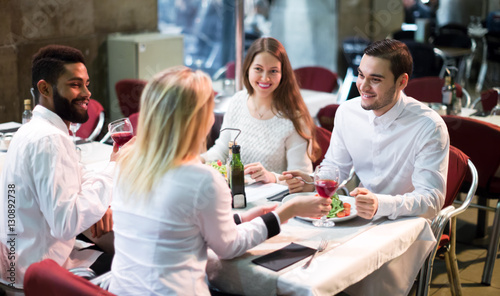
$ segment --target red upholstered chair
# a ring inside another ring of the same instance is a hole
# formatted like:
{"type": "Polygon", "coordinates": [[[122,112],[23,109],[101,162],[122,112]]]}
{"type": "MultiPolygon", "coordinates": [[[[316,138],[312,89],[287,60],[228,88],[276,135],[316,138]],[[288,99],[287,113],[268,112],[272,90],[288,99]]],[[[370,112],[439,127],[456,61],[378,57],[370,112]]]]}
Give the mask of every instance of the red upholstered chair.
{"type": "MultiPolygon", "coordinates": [[[[442,88],[444,85],[444,79],[437,76],[426,76],[428,77],[415,78],[408,81],[408,84],[404,90],[405,94],[418,100],[422,102],[429,103],[442,103],[442,88]]],[[[458,98],[462,98],[462,105],[466,107],[470,106],[471,102],[470,96],[468,92],[457,83],[455,83],[456,87],[456,93],[458,98]]]]}
{"type": "Polygon", "coordinates": [[[339,106],[339,104],[330,104],[320,109],[317,114],[316,117],[321,127],[326,128],[329,132],[333,131],[335,114],[339,106]]]}
{"type": "Polygon", "coordinates": [[[226,64],[226,75],[225,73],[226,79],[235,79],[235,62],[233,61],[231,61],[226,64]]]}
{"type": "Polygon", "coordinates": [[[428,289],[430,282],[432,271],[434,258],[438,252],[444,252],[448,278],[450,285],[451,295],[461,295],[461,286],[456,256],[456,216],[466,210],[470,204],[477,187],[477,171],[467,155],[454,146],[450,146],[449,157],[449,163],[445,201],[443,207],[436,217],[433,221],[431,226],[434,234],[438,241],[438,243],[429,256],[421,270],[418,291],[417,295],[428,295],[428,289]],[[456,208],[452,205],[460,190],[468,171],[470,171],[472,182],[467,192],[467,196],[465,200],[459,208],[456,208]],[[449,234],[443,234],[444,230],[448,224],[449,230],[449,234]]]}
{"type": "Polygon", "coordinates": [[[328,69],[322,67],[316,66],[309,66],[295,69],[294,72],[295,76],[300,88],[318,91],[331,93],[338,88],[338,75],[328,69]]]}
{"type": "Polygon", "coordinates": [[[121,112],[126,117],[130,116],[130,114],[138,112],[140,107],[140,98],[143,90],[148,81],[140,79],[124,79],[119,81],[115,84],[115,88],[121,112]]]}
{"type": "Polygon", "coordinates": [[[133,129],[133,134],[136,135],[137,135],[138,120],[139,116],[139,112],[138,112],[131,114],[129,117],[129,119],[132,125],[133,129]]]}
{"type": "MultiPolygon", "coordinates": [[[[482,279],[483,284],[490,285],[495,260],[498,250],[500,231],[500,177],[494,175],[500,166],[500,127],[486,122],[466,117],[456,116],[442,116],[447,125],[450,137],[450,143],[461,150],[468,155],[477,168],[479,179],[476,195],[478,196],[478,204],[471,204],[471,207],[478,207],[477,236],[482,237],[485,235],[486,223],[487,222],[485,209],[495,212],[490,242],[482,279]],[[499,200],[496,207],[487,207],[487,199],[495,199],[499,200]]],[[[471,185],[471,178],[469,174],[464,181],[465,186],[471,185]]],[[[467,191],[462,187],[462,192],[467,191]]]]}
{"type": "Polygon", "coordinates": [[[103,106],[97,101],[90,98],[88,106],[88,112],[89,118],[87,122],[83,123],[76,133],[76,136],[86,140],[91,141],[95,140],[100,133],[104,124],[105,119],[105,115],[103,106]]]}
{"type": "Polygon", "coordinates": [[[481,93],[480,97],[473,102],[472,107],[472,108],[477,109],[478,107],[477,105],[480,103],[484,112],[489,113],[494,108],[497,103],[498,99],[498,91],[495,89],[489,89],[482,92],[481,93]]]}
{"type": "Polygon", "coordinates": [[[321,149],[321,157],[313,163],[313,169],[315,169],[317,165],[319,165],[322,161],[329,147],[332,133],[326,129],[318,126],[315,127],[316,136],[316,140],[321,149]]]}
{"type": "Polygon", "coordinates": [[[50,259],[46,259],[40,262],[31,264],[26,271],[24,282],[24,292],[26,296],[65,296],[69,295],[76,296],[115,295],[93,284],[87,280],[74,274],[60,266],[54,261],[50,259]]]}

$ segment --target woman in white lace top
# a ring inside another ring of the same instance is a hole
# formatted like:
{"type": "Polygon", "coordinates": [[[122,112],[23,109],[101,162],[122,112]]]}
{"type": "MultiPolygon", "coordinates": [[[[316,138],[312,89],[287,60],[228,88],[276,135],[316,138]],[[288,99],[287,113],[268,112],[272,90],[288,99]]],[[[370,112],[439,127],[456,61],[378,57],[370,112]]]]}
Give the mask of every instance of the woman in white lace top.
{"type": "MultiPolygon", "coordinates": [[[[249,49],[243,64],[243,82],[246,89],[235,94],[225,115],[222,128],[236,128],[242,131],[236,140],[241,147],[241,157],[245,167],[245,174],[249,174],[254,180],[266,183],[277,182],[279,173],[288,170],[304,170],[312,173],[312,162],[318,157],[319,149],[314,136],[314,123],[303,100],[286,52],[282,44],[274,38],[267,37],[256,40],[249,49]]],[[[214,146],[201,156],[207,161],[226,160],[228,156],[228,143],[236,137],[236,131],[222,131],[214,146]]]]}

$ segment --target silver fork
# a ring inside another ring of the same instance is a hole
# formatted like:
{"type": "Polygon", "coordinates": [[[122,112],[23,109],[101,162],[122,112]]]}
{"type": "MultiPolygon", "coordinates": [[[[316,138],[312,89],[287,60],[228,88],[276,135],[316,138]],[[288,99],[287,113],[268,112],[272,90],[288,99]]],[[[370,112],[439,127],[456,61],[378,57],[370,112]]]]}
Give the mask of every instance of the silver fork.
{"type": "MultiPolygon", "coordinates": [[[[303,182],[306,184],[312,185],[316,185],[315,184],[314,182],[310,182],[305,180],[301,177],[299,176],[294,176],[296,177],[292,177],[303,182]]],[[[338,190],[344,187],[345,187],[345,186],[349,180],[347,179],[345,180],[341,183],[337,189],[338,190]]]]}
{"type": "Polygon", "coordinates": [[[303,182],[310,185],[314,185],[315,184],[314,182],[310,182],[305,180],[301,177],[298,176],[294,176],[296,177],[292,177],[303,182]]]}
{"type": "Polygon", "coordinates": [[[304,269],[308,268],[316,254],[325,250],[328,245],[329,241],[324,238],[323,238],[320,243],[318,247],[311,257],[302,268],[304,269]]]}

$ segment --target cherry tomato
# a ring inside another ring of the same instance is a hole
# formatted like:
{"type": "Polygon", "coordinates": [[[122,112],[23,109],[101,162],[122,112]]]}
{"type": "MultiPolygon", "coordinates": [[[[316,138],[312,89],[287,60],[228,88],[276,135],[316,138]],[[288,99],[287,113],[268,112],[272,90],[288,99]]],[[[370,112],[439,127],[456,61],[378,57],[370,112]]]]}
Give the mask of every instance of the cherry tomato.
{"type": "Polygon", "coordinates": [[[345,209],[344,212],[345,212],[345,216],[349,216],[351,212],[350,209],[345,209]]]}
{"type": "Polygon", "coordinates": [[[337,213],[337,217],[341,218],[346,216],[346,215],[345,211],[341,211],[337,213]]]}
{"type": "Polygon", "coordinates": [[[348,203],[345,202],[343,203],[344,209],[351,209],[351,205],[348,203]]]}
{"type": "Polygon", "coordinates": [[[222,162],[219,160],[217,160],[217,164],[218,166],[222,166],[222,162]]]}

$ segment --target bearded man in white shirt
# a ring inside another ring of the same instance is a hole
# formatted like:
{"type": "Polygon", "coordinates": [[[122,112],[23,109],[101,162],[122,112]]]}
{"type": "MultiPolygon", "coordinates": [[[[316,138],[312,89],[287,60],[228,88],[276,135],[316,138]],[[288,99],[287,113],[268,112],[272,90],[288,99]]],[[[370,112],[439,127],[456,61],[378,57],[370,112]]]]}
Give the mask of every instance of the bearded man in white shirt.
{"type": "MultiPolygon", "coordinates": [[[[353,190],[350,195],[356,197],[356,207],[359,217],[370,219],[385,216],[392,220],[402,216],[419,216],[431,219],[435,217],[444,204],[448,164],[449,137],[445,123],[438,114],[422,103],[404,94],[403,90],[406,86],[413,67],[412,57],[405,44],[396,40],[387,39],[375,42],[365,49],[358,71],[357,87],[361,96],[340,104],[336,113],[330,145],[322,164],[339,168],[342,179],[346,179],[352,167],[361,181],[360,187],[353,190]]],[[[290,192],[313,191],[315,186],[305,184],[292,176],[300,176],[307,181],[312,181],[311,176],[299,171],[287,171],[281,179],[287,181],[290,192]]]]}
{"type": "Polygon", "coordinates": [[[114,173],[114,160],[117,156],[118,147],[114,147],[110,164],[102,173],[88,173],[79,162],[79,157],[68,131],[71,122],[84,123],[88,118],[87,109],[91,94],[88,88],[90,82],[83,55],[79,50],[67,46],[50,45],[41,49],[34,55],[32,70],[32,85],[39,104],[34,108],[32,120],[20,128],[12,139],[5,161],[0,182],[2,190],[0,197],[0,263],[1,269],[0,282],[18,288],[22,287],[25,272],[30,264],[49,258],[66,268],[97,266],[96,258],[105,259],[101,252],[87,249],[81,251],[74,248],[76,235],[90,229],[94,236],[112,235],[112,223],[110,205],[112,193],[112,177],[114,173]]]}

